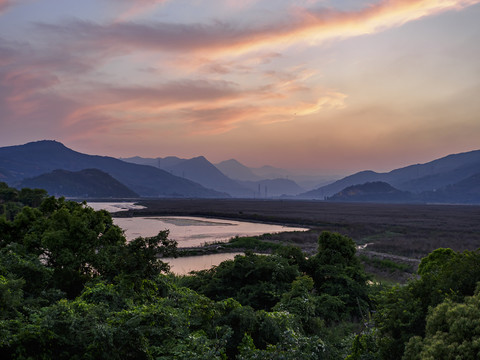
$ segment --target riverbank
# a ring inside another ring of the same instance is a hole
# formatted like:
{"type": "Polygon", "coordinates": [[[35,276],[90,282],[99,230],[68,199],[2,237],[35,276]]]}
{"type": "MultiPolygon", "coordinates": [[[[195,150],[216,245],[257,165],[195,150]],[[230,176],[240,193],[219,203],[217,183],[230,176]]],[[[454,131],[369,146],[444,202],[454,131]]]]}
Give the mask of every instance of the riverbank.
{"type": "Polygon", "coordinates": [[[387,275],[394,278],[403,279],[411,275],[420,259],[435,249],[442,247],[451,248],[456,251],[474,250],[480,247],[480,206],[452,205],[437,205],[333,203],[317,201],[276,200],[213,199],[141,199],[136,203],[146,207],[142,209],[125,211],[114,216],[152,216],[167,215],[212,217],[224,219],[255,221],[276,224],[307,227],[312,230],[302,233],[281,233],[273,235],[268,241],[291,244],[299,247],[308,254],[316,252],[318,235],[323,231],[333,231],[349,236],[359,245],[369,244],[358,253],[372,259],[379,258],[402,265],[402,258],[411,259],[411,265],[407,272],[403,272],[385,262],[373,260],[369,262],[364,261],[366,268],[383,276],[387,275]]]}
{"type": "MultiPolygon", "coordinates": [[[[147,208],[130,210],[115,214],[115,216],[157,216],[164,215],[213,217],[223,219],[245,220],[284,225],[308,227],[314,232],[333,231],[349,236],[359,245],[368,243],[367,250],[419,259],[440,247],[449,247],[456,251],[474,250],[480,247],[480,206],[448,205],[367,204],[351,203],[333,203],[318,201],[274,200],[212,199],[141,199],[136,203],[147,208]]],[[[290,240],[303,248],[312,248],[311,242],[316,243],[316,238],[311,236],[310,233],[296,236],[290,240]]],[[[287,240],[279,236],[280,241],[287,240]]]]}

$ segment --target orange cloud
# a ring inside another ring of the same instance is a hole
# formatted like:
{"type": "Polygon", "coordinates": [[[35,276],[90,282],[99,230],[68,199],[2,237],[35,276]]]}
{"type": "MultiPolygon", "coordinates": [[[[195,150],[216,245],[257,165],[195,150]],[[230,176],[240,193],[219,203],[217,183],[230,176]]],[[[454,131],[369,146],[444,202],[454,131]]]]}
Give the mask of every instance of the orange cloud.
{"type": "Polygon", "coordinates": [[[208,53],[209,56],[218,55],[238,55],[263,48],[267,49],[288,46],[297,43],[317,44],[330,39],[351,37],[377,32],[428,16],[451,10],[459,10],[474,4],[480,3],[480,0],[385,0],[356,11],[342,11],[326,9],[310,10],[296,8],[284,21],[248,27],[222,22],[216,22],[209,24],[189,24],[159,23],[146,25],[137,23],[115,23],[104,26],[88,22],[75,22],[62,26],[43,26],[58,34],[68,35],[69,40],[77,41],[83,50],[94,49],[115,48],[120,51],[129,51],[133,49],[160,51],[208,53]]]}
{"type": "Polygon", "coordinates": [[[338,109],[343,107],[346,95],[333,91],[303,87],[297,97],[299,85],[294,85],[309,76],[301,71],[295,76],[290,74],[287,87],[283,79],[273,79],[270,84],[256,88],[240,90],[236,84],[224,81],[180,81],[168,83],[154,87],[107,87],[95,86],[95,91],[80,92],[73,96],[77,99],[82,99],[83,104],[69,114],[63,122],[65,128],[73,127],[90,119],[100,116],[113,119],[111,124],[120,129],[134,122],[139,126],[154,126],[164,123],[191,134],[217,134],[226,132],[238,127],[240,123],[247,122],[259,124],[269,124],[294,120],[298,117],[310,115],[324,109],[338,109]]]}

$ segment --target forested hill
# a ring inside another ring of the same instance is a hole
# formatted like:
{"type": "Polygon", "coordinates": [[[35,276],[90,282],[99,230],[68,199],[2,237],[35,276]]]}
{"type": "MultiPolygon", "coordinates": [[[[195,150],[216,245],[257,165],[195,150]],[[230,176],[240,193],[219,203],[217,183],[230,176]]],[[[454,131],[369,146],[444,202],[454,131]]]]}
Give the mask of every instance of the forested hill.
{"type": "Polygon", "coordinates": [[[211,190],[189,180],[175,176],[165,171],[151,166],[128,163],[111,157],[88,155],[74,151],[55,141],[39,141],[17,146],[4,147],[0,148],[0,179],[11,185],[16,185],[26,178],[34,177],[60,169],[71,171],[78,171],[86,169],[98,169],[108,174],[141,196],[150,197],[228,197],[226,194],[211,190]]]}
{"type": "Polygon", "coordinates": [[[405,191],[401,191],[384,182],[368,182],[366,183],[347,187],[333,196],[328,198],[329,201],[356,202],[377,202],[394,203],[401,202],[401,203],[414,201],[415,197],[410,193],[405,191]]]}
{"type": "Polygon", "coordinates": [[[55,170],[51,173],[43,174],[33,178],[24,179],[19,185],[20,188],[39,188],[47,190],[50,195],[72,197],[88,198],[89,197],[100,198],[104,197],[108,198],[132,198],[139,197],[139,195],[106,173],[97,169],[87,169],[75,172],[64,170],[55,170]]]}
{"type": "Polygon", "coordinates": [[[383,182],[387,183],[401,191],[408,191],[418,195],[423,192],[434,191],[458,183],[480,173],[480,150],[474,150],[469,152],[454,154],[422,164],[418,164],[396,169],[386,173],[380,173],[372,171],[362,171],[338,180],[330,184],[299,195],[298,198],[315,199],[323,199],[331,196],[350,186],[362,184],[369,182],[383,182]]]}
{"type": "Polygon", "coordinates": [[[0,182],[0,352],[2,358],[15,360],[38,359],[202,359],[206,360],[235,359],[309,360],[314,359],[344,360],[375,359],[397,360],[406,359],[478,359],[480,332],[480,251],[455,252],[450,249],[438,249],[422,260],[416,276],[403,286],[384,285],[369,280],[356,254],[356,245],[351,238],[325,231],[319,236],[317,253],[307,257],[299,248],[280,244],[273,255],[260,255],[248,252],[211,269],[180,277],[173,276],[163,258],[177,254],[176,242],[168,239],[168,231],[162,231],[154,237],[136,239],[127,243],[122,230],[115,225],[107,211],[96,211],[82,203],[49,197],[44,190],[14,189],[0,182]]]}

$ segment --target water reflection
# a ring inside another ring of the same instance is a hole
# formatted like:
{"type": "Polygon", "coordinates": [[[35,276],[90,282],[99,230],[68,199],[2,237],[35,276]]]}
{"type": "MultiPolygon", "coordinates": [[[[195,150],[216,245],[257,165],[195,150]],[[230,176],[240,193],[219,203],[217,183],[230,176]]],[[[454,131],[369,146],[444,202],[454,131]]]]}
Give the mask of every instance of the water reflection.
{"type": "Polygon", "coordinates": [[[87,204],[87,205],[97,211],[102,209],[111,212],[127,211],[129,210],[142,209],[146,207],[144,206],[135,204],[134,202],[91,202],[87,204]]]}
{"type": "Polygon", "coordinates": [[[169,229],[170,233],[169,238],[178,241],[178,248],[202,246],[206,243],[217,242],[224,242],[236,236],[250,236],[288,231],[305,231],[305,228],[289,227],[277,225],[239,221],[193,217],[134,217],[130,218],[114,218],[114,223],[124,229],[128,241],[140,236],[145,237],[154,236],[160,231],[169,229]]]}
{"type": "MultiPolygon", "coordinates": [[[[236,236],[250,236],[289,231],[306,231],[306,228],[284,226],[250,222],[196,217],[162,216],[153,216],[149,217],[113,218],[114,223],[124,230],[128,241],[140,236],[148,237],[157,235],[159,231],[170,230],[169,238],[177,241],[179,248],[202,246],[206,243],[219,242],[225,242],[236,236]]],[[[162,259],[170,264],[172,272],[179,275],[186,274],[191,271],[203,270],[219,264],[223,261],[231,259],[240,253],[223,253],[198,256],[183,257],[175,259],[162,259]]],[[[138,208],[143,208],[133,203],[108,203],[89,203],[88,205],[96,210],[103,209],[112,212],[138,208]]]]}
{"type": "Polygon", "coordinates": [[[185,275],[192,271],[198,271],[208,269],[213,266],[217,266],[222,262],[227,260],[231,260],[237,255],[241,255],[244,253],[240,253],[226,253],[195,256],[182,257],[178,258],[173,258],[161,259],[168,263],[171,267],[171,271],[177,275],[185,275]]]}

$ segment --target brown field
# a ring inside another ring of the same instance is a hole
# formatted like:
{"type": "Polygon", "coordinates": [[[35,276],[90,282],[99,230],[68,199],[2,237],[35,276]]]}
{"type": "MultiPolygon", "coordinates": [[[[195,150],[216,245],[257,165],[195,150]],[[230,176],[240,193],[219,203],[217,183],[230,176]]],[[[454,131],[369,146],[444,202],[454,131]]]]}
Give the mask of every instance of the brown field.
{"type": "Polygon", "coordinates": [[[304,226],[313,229],[308,233],[279,234],[274,237],[280,241],[294,243],[308,252],[316,251],[316,240],[320,231],[334,231],[349,236],[358,244],[368,244],[367,251],[419,259],[438,247],[449,247],[456,251],[480,249],[480,206],[446,205],[423,205],[351,203],[334,203],[319,201],[276,200],[206,199],[165,199],[147,200],[143,199],[139,203],[148,207],[146,209],[131,211],[119,215],[124,216],[175,215],[204,216],[268,222],[272,223],[304,226]]]}

